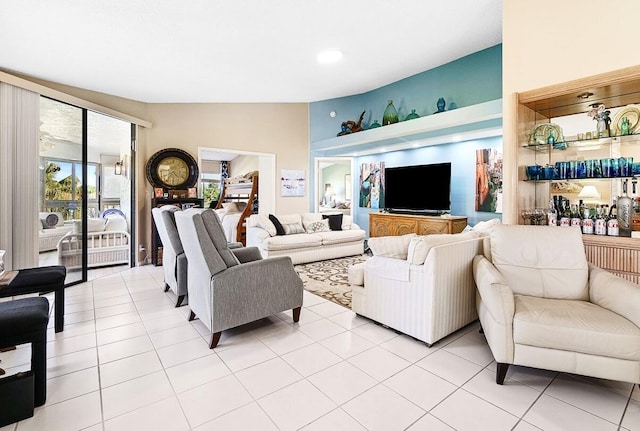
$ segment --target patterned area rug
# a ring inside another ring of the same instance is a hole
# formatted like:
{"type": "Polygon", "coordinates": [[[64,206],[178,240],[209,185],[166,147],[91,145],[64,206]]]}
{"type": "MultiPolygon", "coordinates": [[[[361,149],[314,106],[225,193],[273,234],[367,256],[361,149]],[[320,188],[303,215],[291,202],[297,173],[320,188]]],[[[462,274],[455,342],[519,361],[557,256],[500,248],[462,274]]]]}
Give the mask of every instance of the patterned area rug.
{"type": "Polygon", "coordinates": [[[305,290],[348,308],[351,308],[351,287],[348,281],[348,268],[353,265],[365,261],[368,256],[364,255],[360,256],[355,256],[296,265],[295,269],[303,281],[305,290]]]}

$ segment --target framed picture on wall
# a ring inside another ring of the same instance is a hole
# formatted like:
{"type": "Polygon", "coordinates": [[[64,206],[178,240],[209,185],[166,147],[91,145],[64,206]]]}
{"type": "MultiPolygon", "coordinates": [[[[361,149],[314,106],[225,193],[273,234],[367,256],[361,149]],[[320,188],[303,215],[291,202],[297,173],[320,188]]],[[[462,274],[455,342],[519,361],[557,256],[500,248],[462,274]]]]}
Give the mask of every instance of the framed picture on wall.
{"type": "Polygon", "coordinates": [[[305,188],[305,170],[293,170],[281,169],[281,195],[290,197],[297,196],[304,196],[305,188]]]}
{"type": "Polygon", "coordinates": [[[490,148],[486,149],[476,149],[476,189],[475,210],[481,212],[502,213],[502,153],[500,149],[490,148]]]}

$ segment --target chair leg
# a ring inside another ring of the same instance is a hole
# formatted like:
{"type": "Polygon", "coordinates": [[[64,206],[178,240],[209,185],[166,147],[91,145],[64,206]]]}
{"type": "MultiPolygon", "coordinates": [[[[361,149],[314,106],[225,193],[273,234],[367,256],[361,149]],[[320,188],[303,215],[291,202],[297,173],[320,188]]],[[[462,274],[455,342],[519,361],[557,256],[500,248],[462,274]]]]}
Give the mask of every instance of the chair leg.
{"type": "Polygon", "coordinates": [[[292,310],[293,314],[293,322],[298,322],[300,317],[301,307],[297,307],[292,310]]]}
{"type": "Polygon", "coordinates": [[[194,320],[196,316],[194,312],[192,311],[190,311],[190,314],[188,318],[188,321],[192,321],[194,320]]]}
{"type": "Polygon", "coordinates": [[[165,283],[164,292],[167,292],[170,288],[170,286],[169,285],[165,283]]]}
{"type": "Polygon", "coordinates": [[[211,350],[212,349],[216,347],[220,339],[221,335],[221,331],[213,333],[212,332],[210,344],[209,346],[211,350]]]}
{"type": "Polygon", "coordinates": [[[55,333],[63,331],[64,327],[65,302],[64,287],[54,290],[55,317],[55,333]]]}
{"type": "Polygon", "coordinates": [[[175,306],[176,308],[181,306],[184,299],[186,295],[179,295],[177,299],[176,306],[175,306]]]}
{"type": "Polygon", "coordinates": [[[509,367],[509,364],[503,363],[497,363],[497,368],[496,383],[500,385],[503,385],[506,374],[509,367]]]}

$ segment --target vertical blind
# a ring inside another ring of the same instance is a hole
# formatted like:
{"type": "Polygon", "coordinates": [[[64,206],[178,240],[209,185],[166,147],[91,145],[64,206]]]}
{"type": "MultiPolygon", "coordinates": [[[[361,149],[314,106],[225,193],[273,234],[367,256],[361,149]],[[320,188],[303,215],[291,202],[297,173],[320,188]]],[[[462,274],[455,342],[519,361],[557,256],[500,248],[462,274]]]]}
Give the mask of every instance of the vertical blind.
{"type": "Polygon", "coordinates": [[[38,266],[38,206],[39,170],[38,166],[39,144],[39,94],[4,83],[0,83],[0,200],[4,201],[0,208],[0,249],[6,250],[5,265],[7,270],[38,266]]]}

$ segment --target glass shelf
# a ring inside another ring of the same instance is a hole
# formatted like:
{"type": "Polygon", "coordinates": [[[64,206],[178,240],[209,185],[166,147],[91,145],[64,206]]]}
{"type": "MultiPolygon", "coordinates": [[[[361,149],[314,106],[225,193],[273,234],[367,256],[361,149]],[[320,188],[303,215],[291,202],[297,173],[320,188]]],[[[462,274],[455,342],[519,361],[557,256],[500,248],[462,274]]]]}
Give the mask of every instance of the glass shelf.
{"type": "Polygon", "coordinates": [[[589,147],[593,147],[596,148],[604,145],[619,144],[635,144],[640,142],[640,134],[629,135],[578,140],[575,136],[568,137],[564,142],[552,144],[547,143],[527,144],[522,146],[522,147],[536,152],[545,153],[552,151],[563,151],[572,147],[585,149],[589,147]],[[567,148],[553,148],[554,145],[564,144],[566,144],[567,148]]]}
{"type": "Polygon", "coordinates": [[[586,177],[582,178],[552,179],[523,179],[524,182],[538,183],[561,182],[589,181],[608,181],[618,179],[638,179],[639,177],[637,174],[632,176],[627,176],[621,177],[623,176],[613,177],[586,177]]]}

